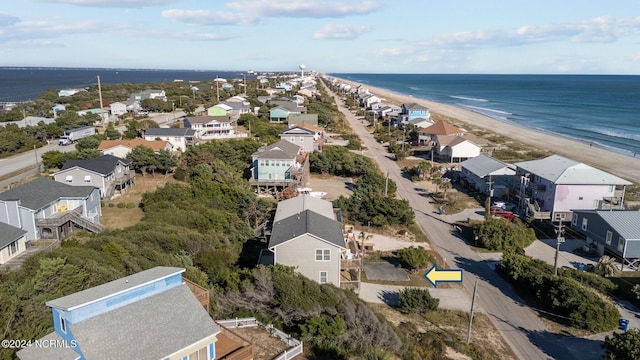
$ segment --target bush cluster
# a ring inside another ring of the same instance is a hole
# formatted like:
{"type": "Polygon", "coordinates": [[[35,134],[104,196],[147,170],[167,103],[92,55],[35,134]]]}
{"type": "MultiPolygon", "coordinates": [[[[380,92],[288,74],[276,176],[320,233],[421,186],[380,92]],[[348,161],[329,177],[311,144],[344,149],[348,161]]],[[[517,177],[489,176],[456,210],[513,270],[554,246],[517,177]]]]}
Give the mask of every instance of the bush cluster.
{"type": "Polygon", "coordinates": [[[427,311],[432,311],[437,309],[439,304],[439,299],[432,297],[427,289],[415,288],[405,288],[399,292],[399,297],[398,310],[404,313],[423,313],[427,311]]]}
{"type": "Polygon", "coordinates": [[[488,220],[474,225],[474,233],[478,238],[480,245],[492,251],[503,251],[513,249],[524,249],[536,240],[535,230],[527,227],[519,220],[509,221],[502,219],[492,218],[488,220]]]}

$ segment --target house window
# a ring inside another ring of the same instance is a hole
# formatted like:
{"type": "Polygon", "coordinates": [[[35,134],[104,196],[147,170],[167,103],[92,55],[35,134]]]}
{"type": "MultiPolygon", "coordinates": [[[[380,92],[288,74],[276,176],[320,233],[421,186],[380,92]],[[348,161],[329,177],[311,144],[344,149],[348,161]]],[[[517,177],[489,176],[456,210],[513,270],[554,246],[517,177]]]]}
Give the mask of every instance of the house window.
{"type": "Polygon", "coordinates": [[[71,175],[67,175],[65,179],[65,180],[67,183],[71,183],[73,180],[73,176],[71,175]]]}
{"type": "Polygon", "coordinates": [[[583,218],[582,225],[581,229],[585,231],[587,230],[588,220],[587,218],[583,218]]]}
{"type": "Polygon", "coordinates": [[[324,284],[328,282],[328,272],[326,271],[320,271],[319,274],[319,282],[320,284],[324,284]]]}
{"type": "Polygon", "coordinates": [[[18,253],[19,249],[19,241],[15,241],[11,243],[10,243],[8,247],[9,256],[12,256],[18,253]]]}
{"type": "Polygon", "coordinates": [[[290,138],[290,142],[294,142],[295,140],[295,136],[291,136],[290,138]]]}
{"type": "Polygon", "coordinates": [[[62,332],[66,333],[66,324],[65,319],[61,316],[59,317],[60,321],[60,328],[62,332]]]}
{"type": "Polygon", "coordinates": [[[615,186],[613,185],[609,185],[609,191],[610,193],[614,192],[615,188],[615,186]]]}
{"type": "Polygon", "coordinates": [[[329,249],[316,249],[316,253],[315,257],[316,261],[330,261],[331,259],[331,250],[329,249]]]}
{"type": "Polygon", "coordinates": [[[612,239],[612,233],[611,231],[607,231],[606,235],[606,239],[605,241],[607,245],[611,245],[612,239]]]}
{"type": "Polygon", "coordinates": [[[181,141],[180,140],[180,137],[174,137],[174,141],[177,142],[181,141]]]}
{"type": "Polygon", "coordinates": [[[205,346],[197,351],[190,354],[189,353],[188,360],[208,360],[207,353],[207,349],[205,346]]]}
{"type": "Polygon", "coordinates": [[[618,251],[623,252],[625,244],[625,239],[621,237],[620,236],[618,243],[618,251]]]}
{"type": "Polygon", "coordinates": [[[583,200],[583,197],[582,196],[577,199],[579,200],[583,200]]]}
{"type": "Polygon", "coordinates": [[[84,177],[84,182],[86,183],[90,183],[91,181],[91,177],[92,176],[88,175],[84,177]]]}
{"type": "Polygon", "coordinates": [[[264,166],[264,161],[262,160],[259,161],[259,166],[264,166]]]}
{"type": "Polygon", "coordinates": [[[578,215],[577,213],[574,213],[572,217],[572,225],[577,225],[578,215]]]}
{"type": "Polygon", "coordinates": [[[270,160],[265,160],[265,166],[270,166],[269,161],[270,160]]]}
{"type": "Polygon", "coordinates": [[[299,139],[300,142],[304,142],[304,137],[300,136],[299,139]]]}

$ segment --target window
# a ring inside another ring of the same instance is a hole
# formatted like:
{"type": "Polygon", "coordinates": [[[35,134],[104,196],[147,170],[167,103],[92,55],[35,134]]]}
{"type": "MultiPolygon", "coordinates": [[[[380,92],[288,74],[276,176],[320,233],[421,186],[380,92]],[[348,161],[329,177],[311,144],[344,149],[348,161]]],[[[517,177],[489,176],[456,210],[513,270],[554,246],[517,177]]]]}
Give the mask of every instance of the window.
{"type": "Polygon", "coordinates": [[[177,142],[181,141],[180,140],[180,137],[174,137],[174,141],[177,142]]]}
{"type": "Polygon", "coordinates": [[[574,213],[572,217],[572,223],[573,225],[577,225],[578,215],[577,213],[574,213]]]}
{"type": "Polygon", "coordinates": [[[582,225],[581,229],[587,231],[588,220],[587,218],[583,218],[582,225]]]}
{"type": "Polygon", "coordinates": [[[10,243],[8,247],[9,255],[10,256],[12,256],[18,253],[19,249],[19,242],[17,241],[13,241],[15,242],[10,243]]]}
{"type": "Polygon", "coordinates": [[[607,245],[611,245],[612,239],[612,233],[611,231],[607,231],[606,235],[606,239],[605,241],[607,245]]]}
{"type": "Polygon", "coordinates": [[[331,259],[331,250],[329,249],[316,249],[316,256],[315,254],[316,261],[330,261],[331,259]]]}
{"type": "Polygon", "coordinates": [[[295,136],[291,136],[290,138],[290,142],[295,142],[295,136]]]}
{"type": "Polygon", "coordinates": [[[328,282],[328,272],[326,271],[320,271],[319,276],[319,282],[320,284],[324,284],[328,282]]]}
{"type": "Polygon", "coordinates": [[[583,197],[581,196],[577,199],[579,200],[583,200],[583,197]]]}
{"type": "Polygon", "coordinates": [[[299,139],[300,142],[304,142],[304,137],[300,136],[299,139]]]}
{"type": "Polygon", "coordinates": [[[190,354],[189,353],[188,360],[208,360],[207,353],[207,349],[205,346],[197,351],[190,354]]]}
{"type": "Polygon", "coordinates": [[[91,177],[92,176],[88,175],[84,177],[84,182],[86,183],[90,183],[91,181],[91,177]]]}
{"type": "Polygon", "coordinates": [[[59,317],[60,321],[60,326],[61,332],[62,330],[65,334],[66,332],[66,324],[65,319],[61,316],[59,317]]]}
{"type": "Polygon", "coordinates": [[[609,185],[609,192],[612,193],[614,192],[615,188],[615,186],[613,185],[609,185]]]}
{"type": "Polygon", "coordinates": [[[259,162],[259,166],[264,166],[264,160],[260,160],[259,162]]]}
{"type": "Polygon", "coordinates": [[[71,183],[73,180],[73,176],[71,175],[67,175],[65,179],[65,180],[67,183],[71,183]]]}
{"type": "Polygon", "coordinates": [[[270,166],[269,160],[265,160],[265,166],[270,166]]]}
{"type": "Polygon", "coordinates": [[[625,239],[621,237],[620,236],[618,243],[618,251],[622,252],[624,251],[625,243],[625,239]]]}

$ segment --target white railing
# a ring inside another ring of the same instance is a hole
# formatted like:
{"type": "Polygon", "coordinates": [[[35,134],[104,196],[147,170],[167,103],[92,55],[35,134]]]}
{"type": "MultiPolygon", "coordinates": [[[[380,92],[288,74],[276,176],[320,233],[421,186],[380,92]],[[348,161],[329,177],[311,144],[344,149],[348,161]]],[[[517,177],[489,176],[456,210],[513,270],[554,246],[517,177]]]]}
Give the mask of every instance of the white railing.
{"type": "MultiPolygon", "coordinates": [[[[270,335],[277,337],[282,341],[286,343],[290,348],[283,351],[284,352],[272,360],[287,360],[292,359],[296,356],[303,353],[303,345],[302,341],[296,339],[269,324],[264,326],[265,330],[269,332],[270,335]]],[[[255,318],[234,318],[236,319],[219,320],[215,321],[220,325],[227,328],[241,328],[248,327],[260,326],[264,325],[255,318]]]]}

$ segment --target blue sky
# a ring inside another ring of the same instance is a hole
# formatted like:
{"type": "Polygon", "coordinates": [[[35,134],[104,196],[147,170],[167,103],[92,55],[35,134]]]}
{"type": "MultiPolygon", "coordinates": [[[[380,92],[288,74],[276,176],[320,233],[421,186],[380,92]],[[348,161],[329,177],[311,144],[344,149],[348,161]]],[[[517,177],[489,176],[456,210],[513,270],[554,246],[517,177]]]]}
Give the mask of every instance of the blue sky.
{"type": "Polygon", "coordinates": [[[640,0],[553,0],[488,0],[480,1],[460,0],[442,1],[420,0],[134,0],[12,0],[3,2],[0,12],[0,66],[47,66],[223,70],[294,71],[303,62],[309,70],[327,72],[407,73],[640,74],[640,0]]]}

